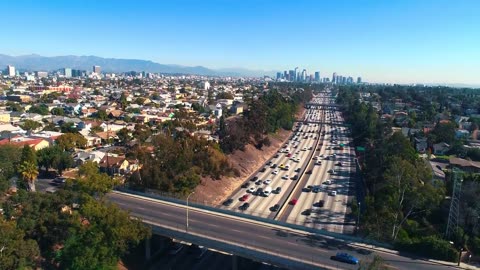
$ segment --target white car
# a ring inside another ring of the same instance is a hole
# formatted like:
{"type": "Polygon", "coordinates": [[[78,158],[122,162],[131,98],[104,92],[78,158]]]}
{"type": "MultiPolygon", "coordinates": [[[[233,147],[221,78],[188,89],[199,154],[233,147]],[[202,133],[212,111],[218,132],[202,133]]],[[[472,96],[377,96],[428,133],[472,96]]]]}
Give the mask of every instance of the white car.
{"type": "Polygon", "coordinates": [[[331,191],[329,195],[334,196],[338,195],[337,194],[337,192],[335,191],[331,191]]]}
{"type": "Polygon", "coordinates": [[[287,174],[286,174],[281,178],[285,179],[289,179],[289,175],[287,174]]]}
{"type": "Polygon", "coordinates": [[[324,184],[329,185],[333,184],[331,183],[333,182],[329,179],[330,180],[326,180],[324,183],[324,184]]]}
{"type": "Polygon", "coordinates": [[[270,179],[266,179],[263,183],[266,185],[268,185],[272,182],[271,181],[270,179]]]}
{"type": "Polygon", "coordinates": [[[277,175],[278,174],[278,170],[274,170],[272,173],[272,174],[277,175]]]}
{"type": "Polygon", "coordinates": [[[252,193],[255,191],[255,187],[251,187],[246,191],[252,193]]]}

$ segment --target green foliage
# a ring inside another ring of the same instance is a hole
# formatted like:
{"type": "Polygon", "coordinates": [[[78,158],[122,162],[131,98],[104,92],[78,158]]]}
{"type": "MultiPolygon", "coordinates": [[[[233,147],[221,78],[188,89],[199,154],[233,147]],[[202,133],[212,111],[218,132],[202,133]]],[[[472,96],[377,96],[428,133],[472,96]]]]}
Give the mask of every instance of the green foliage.
{"type": "Polygon", "coordinates": [[[24,112],[24,108],[18,103],[10,101],[9,100],[6,104],[7,109],[15,112],[24,112]]]}
{"type": "Polygon", "coordinates": [[[0,145],[0,176],[2,176],[6,178],[4,179],[8,179],[12,177],[16,174],[16,168],[17,166],[20,162],[22,154],[22,149],[16,146],[8,144],[4,144],[6,145],[0,145]]]}
{"type": "Polygon", "coordinates": [[[28,190],[29,191],[35,192],[36,191],[35,186],[35,182],[39,173],[37,168],[37,164],[30,161],[23,161],[25,162],[21,163],[18,169],[19,174],[21,175],[23,180],[26,182],[28,190]]]}
{"type": "Polygon", "coordinates": [[[105,110],[99,110],[95,113],[94,117],[101,120],[105,120],[109,117],[108,116],[105,110]]]}
{"type": "Polygon", "coordinates": [[[14,220],[8,221],[4,220],[2,216],[0,216],[0,231],[2,235],[0,241],[1,250],[0,261],[0,269],[34,269],[38,262],[36,260],[40,254],[38,245],[34,240],[28,239],[24,239],[25,233],[21,229],[17,228],[17,224],[14,220]]]}
{"type": "Polygon", "coordinates": [[[92,195],[103,195],[110,191],[118,182],[117,180],[109,176],[105,173],[100,173],[96,162],[88,161],[79,167],[78,177],[73,184],[75,189],[78,189],[87,194],[92,195]]]}
{"type": "Polygon", "coordinates": [[[231,93],[225,92],[221,92],[217,94],[216,97],[217,101],[219,99],[233,99],[234,97],[231,93]]]}
{"type": "Polygon", "coordinates": [[[21,128],[27,131],[32,131],[37,129],[41,127],[42,125],[42,124],[38,122],[33,120],[28,119],[26,120],[25,120],[21,126],[21,128]]]}
{"type": "Polygon", "coordinates": [[[56,144],[63,150],[72,150],[76,148],[85,148],[87,143],[87,141],[84,136],[78,133],[66,133],[59,136],[56,140],[56,144]]]}
{"type": "Polygon", "coordinates": [[[64,151],[58,144],[53,146],[47,147],[42,149],[37,152],[38,158],[38,165],[43,168],[47,171],[51,168],[55,169],[61,174],[65,169],[70,168],[75,164],[72,157],[69,153],[64,151]]]}
{"type": "Polygon", "coordinates": [[[58,108],[54,108],[51,110],[51,114],[54,115],[62,116],[65,115],[64,109],[62,108],[56,107],[58,108]]]}
{"type": "Polygon", "coordinates": [[[37,163],[37,157],[36,153],[34,149],[27,145],[24,145],[23,149],[22,147],[22,150],[20,158],[20,164],[23,164],[24,162],[28,162],[36,165],[37,163]]]}
{"type": "Polygon", "coordinates": [[[30,113],[36,113],[42,115],[47,115],[49,114],[49,110],[47,106],[45,104],[41,104],[39,105],[35,105],[31,106],[29,110],[27,111],[30,113]]]}
{"type": "Polygon", "coordinates": [[[396,247],[401,250],[411,252],[419,255],[428,257],[434,259],[445,260],[454,262],[458,261],[458,251],[447,241],[443,239],[439,238],[435,236],[425,236],[408,243],[398,242],[396,243],[396,247]]]}
{"type": "Polygon", "coordinates": [[[433,131],[431,133],[432,138],[435,143],[445,142],[449,144],[453,143],[455,140],[455,128],[456,128],[454,123],[448,122],[450,123],[438,123],[435,127],[433,131]]]}

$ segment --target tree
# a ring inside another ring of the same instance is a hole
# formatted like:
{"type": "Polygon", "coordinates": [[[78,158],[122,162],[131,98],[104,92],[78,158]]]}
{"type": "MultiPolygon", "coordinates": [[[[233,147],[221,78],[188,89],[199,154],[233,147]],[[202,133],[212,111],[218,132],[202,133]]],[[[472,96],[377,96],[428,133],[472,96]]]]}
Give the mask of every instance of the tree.
{"type": "Polygon", "coordinates": [[[437,124],[432,132],[433,135],[435,135],[435,142],[437,143],[441,142],[445,142],[449,144],[453,143],[455,139],[455,124],[450,122],[446,123],[439,123],[437,124]]]}
{"type": "Polygon", "coordinates": [[[101,120],[105,120],[109,117],[108,116],[105,110],[98,110],[95,115],[95,117],[101,120]]]}
{"type": "Polygon", "coordinates": [[[118,182],[116,179],[112,178],[105,173],[100,173],[98,167],[96,163],[91,161],[87,161],[79,168],[78,175],[76,179],[75,183],[81,191],[86,193],[90,195],[103,195],[110,191],[118,182]]]}
{"type": "Polygon", "coordinates": [[[21,128],[27,131],[32,131],[37,129],[42,126],[42,124],[38,122],[33,120],[28,119],[26,120],[25,120],[21,126],[21,128]]]}
{"type": "Polygon", "coordinates": [[[47,106],[45,104],[41,104],[39,105],[35,105],[31,106],[29,110],[27,111],[30,113],[36,113],[42,115],[47,115],[49,114],[49,110],[47,106]]]}
{"type": "Polygon", "coordinates": [[[119,139],[124,145],[129,141],[130,137],[130,132],[127,128],[123,128],[116,132],[119,139]]]}
{"type": "Polygon", "coordinates": [[[65,115],[64,109],[62,108],[56,107],[58,108],[54,108],[51,110],[51,114],[54,115],[62,116],[65,115]]]}
{"type": "Polygon", "coordinates": [[[33,269],[37,264],[37,259],[40,254],[38,245],[33,239],[24,239],[25,235],[24,231],[18,228],[17,228],[15,220],[8,221],[4,220],[3,216],[0,216],[0,231],[3,235],[0,239],[0,269],[33,269]]]}
{"type": "Polygon", "coordinates": [[[143,240],[150,236],[150,231],[142,224],[140,220],[130,218],[127,212],[121,210],[116,206],[105,201],[89,200],[80,208],[81,219],[85,224],[77,224],[75,232],[68,237],[62,250],[60,251],[58,257],[62,269],[115,269],[119,260],[128,250],[130,246],[139,244],[143,240]]]}
{"type": "Polygon", "coordinates": [[[20,165],[19,170],[20,174],[21,174],[23,179],[27,184],[28,191],[32,192],[36,192],[35,186],[35,182],[39,173],[37,167],[37,165],[33,163],[28,161],[25,161],[20,165]]]}
{"type": "Polygon", "coordinates": [[[34,149],[27,145],[24,145],[24,146],[22,149],[20,160],[20,164],[23,164],[24,162],[28,162],[37,165],[37,155],[34,149]]]}
{"type": "Polygon", "coordinates": [[[10,185],[9,181],[16,173],[16,169],[17,165],[20,161],[21,151],[17,146],[8,144],[4,145],[0,145],[0,192],[7,190],[10,185]]]}
{"type": "Polygon", "coordinates": [[[63,150],[72,150],[75,148],[82,148],[86,147],[87,141],[81,134],[75,133],[65,133],[57,138],[56,141],[57,145],[63,150]]]}

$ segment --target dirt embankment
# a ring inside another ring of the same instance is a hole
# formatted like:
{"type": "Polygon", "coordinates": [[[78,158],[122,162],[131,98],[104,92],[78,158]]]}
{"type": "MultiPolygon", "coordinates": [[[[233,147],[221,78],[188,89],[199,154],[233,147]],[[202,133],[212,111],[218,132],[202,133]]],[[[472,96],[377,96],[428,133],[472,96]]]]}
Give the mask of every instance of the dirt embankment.
{"type": "MultiPolygon", "coordinates": [[[[231,164],[240,171],[240,177],[223,177],[219,180],[214,180],[210,178],[203,178],[201,184],[197,186],[194,193],[191,198],[192,201],[196,201],[201,203],[216,206],[222,202],[249,177],[255,172],[273,155],[277,152],[288,139],[290,136],[292,131],[281,130],[274,134],[269,135],[271,145],[267,147],[265,146],[260,150],[250,144],[246,146],[244,151],[240,151],[238,150],[228,156],[231,164]]],[[[297,115],[297,119],[302,117],[306,109],[302,108],[297,115]]]]}

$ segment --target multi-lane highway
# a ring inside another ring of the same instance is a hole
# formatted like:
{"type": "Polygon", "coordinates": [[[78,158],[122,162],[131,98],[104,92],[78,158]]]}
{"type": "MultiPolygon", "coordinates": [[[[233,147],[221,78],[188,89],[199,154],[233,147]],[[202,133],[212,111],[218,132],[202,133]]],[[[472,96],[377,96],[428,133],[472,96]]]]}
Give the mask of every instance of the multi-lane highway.
{"type": "Polygon", "coordinates": [[[314,97],[310,104],[323,104],[306,110],[304,117],[304,122],[297,123],[291,137],[279,152],[246,181],[243,186],[232,193],[230,200],[220,207],[234,211],[241,211],[247,214],[270,218],[306,226],[342,233],[348,233],[353,231],[354,224],[346,219],[348,211],[347,203],[353,191],[351,175],[355,168],[347,128],[339,126],[343,121],[339,112],[327,104],[334,104],[333,98],[327,95],[319,95],[314,97]]]}
{"type": "MultiPolygon", "coordinates": [[[[246,248],[306,262],[313,265],[323,266],[336,269],[357,269],[357,266],[329,260],[331,256],[338,252],[348,252],[363,261],[371,260],[375,254],[379,255],[394,269],[450,269],[454,267],[437,264],[422,260],[379,251],[373,251],[366,248],[353,245],[324,236],[292,231],[285,227],[274,226],[267,223],[258,222],[194,208],[190,208],[189,215],[189,226],[188,233],[206,238],[229,243],[246,248]]],[[[107,195],[108,199],[123,208],[132,211],[132,215],[136,216],[151,224],[156,224],[185,232],[185,221],[186,215],[185,206],[118,193],[111,193],[107,195]]]]}

